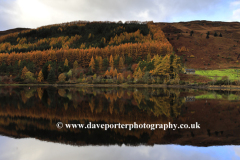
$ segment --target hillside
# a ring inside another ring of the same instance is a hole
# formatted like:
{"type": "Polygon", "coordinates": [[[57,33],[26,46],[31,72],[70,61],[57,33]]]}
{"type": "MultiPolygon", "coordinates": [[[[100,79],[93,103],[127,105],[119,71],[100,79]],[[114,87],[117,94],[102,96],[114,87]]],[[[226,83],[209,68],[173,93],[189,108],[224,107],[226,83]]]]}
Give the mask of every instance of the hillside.
{"type": "MultiPolygon", "coordinates": [[[[206,84],[212,80],[214,76],[218,76],[217,80],[221,80],[225,76],[232,76],[231,81],[238,85],[238,72],[240,53],[239,45],[240,33],[240,23],[236,22],[220,22],[198,21],[171,23],[163,23],[143,22],[133,21],[124,23],[120,22],[93,22],[77,21],[68,23],[58,24],[40,27],[36,29],[30,29],[19,32],[13,32],[21,30],[9,30],[9,34],[0,36],[0,76],[8,76],[0,80],[4,83],[51,83],[61,82],[76,83],[146,83],[150,84],[155,83],[183,84],[186,82],[190,83],[194,82],[206,84]],[[201,76],[191,76],[180,74],[183,71],[183,67],[197,69],[201,76]],[[215,71],[209,73],[201,70],[228,69],[235,68],[235,70],[215,71]],[[49,77],[51,69],[53,70],[50,78],[49,77]],[[28,71],[27,77],[25,76],[28,71]]],[[[227,78],[225,77],[224,81],[216,82],[216,84],[227,84],[227,78]]]]}
{"type": "Polygon", "coordinates": [[[176,54],[183,57],[185,64],[187,68],[204,69],[219,69],[235,67],[240,67],[238,55],[240,54],[240,22],[223,22],[201,21],[192,21],[190,22],[168,23],[157,23],[156,25],[160,27],[165,34],[169,41],[172,45],[176,54]],[[182,51],[178,50],[182,47],[186,47],[187,51],[182,51]],[[208,38],[206,38],[208,31],[210,33],[208,38]],[[192,37],[190,35],[191,31],[193,31],[192,37]],[[193,54],[194,58],[189,57],[193,54]],[[220,32],[223,37],[220,37],[220,32]],[[215,31],[217,35],[214,36],[215,31]]]}
{"type": "Polygon", "coordinates": [[[0,36],[3,36],[8,34],[17,32],[17,33],[25,30],[29,30],[31,28],[16,28],[7,30],[3,31],[0,31],[0,36]]]}

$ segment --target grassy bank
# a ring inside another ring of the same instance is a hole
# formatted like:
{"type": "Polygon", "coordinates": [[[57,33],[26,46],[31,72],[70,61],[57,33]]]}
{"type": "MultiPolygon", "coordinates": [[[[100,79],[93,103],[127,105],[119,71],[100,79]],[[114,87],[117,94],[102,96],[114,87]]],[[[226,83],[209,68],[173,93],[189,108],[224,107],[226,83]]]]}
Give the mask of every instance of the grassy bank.
{"type": "Polygon", "coordinates": [[[237,69],[223,69],[221,70],[196,70],[195,74],[208,77],[208,78],[217,80],[221,80],[223,76],[224,77],[225,76],[229,77],[229,80],[239,80],[240,77],[237,69]]]}

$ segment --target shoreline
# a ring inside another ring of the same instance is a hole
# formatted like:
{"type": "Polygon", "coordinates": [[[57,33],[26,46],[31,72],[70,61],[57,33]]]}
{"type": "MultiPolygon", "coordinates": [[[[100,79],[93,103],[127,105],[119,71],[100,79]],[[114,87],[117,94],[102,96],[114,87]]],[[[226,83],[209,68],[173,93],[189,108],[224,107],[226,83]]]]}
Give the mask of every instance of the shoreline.
{"type": "Polygon", "coordinates": [[[200,89],[219,90],[240,90],[240,86],[228,85],[217,86],[211,85],[200,85],[202,86],[194,85],[175,85],[157,84],[93,84],[80,83],[76,84],[0,84],[0,87],[7,86],[13,86],[20,87],[18,86],[35,87],[43,86],[64,87],[124,87],[122,88],[129,87],[138,87],[149,88],[147,87],[156,88],[183,88],[196,89],[200,89]]]}

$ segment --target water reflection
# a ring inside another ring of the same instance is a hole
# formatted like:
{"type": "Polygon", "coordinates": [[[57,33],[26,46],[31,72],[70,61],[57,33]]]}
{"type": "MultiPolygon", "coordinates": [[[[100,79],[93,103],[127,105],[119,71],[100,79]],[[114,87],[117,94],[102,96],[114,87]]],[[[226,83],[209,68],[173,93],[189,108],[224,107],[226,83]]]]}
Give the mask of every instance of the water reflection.
{"type": "Polygon", "coordinates": [[[239,145],[240,141],[239,137],[240,129],[240,113],[238,97],[238,92],[212,91],[168,89],[158,88],[66,88],[44,87],[31,87],[31,89],[22,87],[6,87],[0,89],[0,134],[10,137],[21,138],[32,137],[40,140],[80,146],[91,145],[147,145],[152,146],[156,144],[174,144],[200,146],[225,145],[239,145]],[[103,123],[113,123],[130,124],[135,122],[139,124],[162,124],[167,123],[178,124],[193,124],[197,122],[201,125],[201,129],[181,129],[173,130],[169,129],[165,131],[161,129],[157,129],[152,131],[148,129],[136,129],[130,131],[126,129],[110,129],[106,131],[101,129],[68,129],[64,128],[60,130],[56,128],[56,124],[59,120],[64,123],[80,123],[87,124],[90,122],[98,124],[103,123]]]}

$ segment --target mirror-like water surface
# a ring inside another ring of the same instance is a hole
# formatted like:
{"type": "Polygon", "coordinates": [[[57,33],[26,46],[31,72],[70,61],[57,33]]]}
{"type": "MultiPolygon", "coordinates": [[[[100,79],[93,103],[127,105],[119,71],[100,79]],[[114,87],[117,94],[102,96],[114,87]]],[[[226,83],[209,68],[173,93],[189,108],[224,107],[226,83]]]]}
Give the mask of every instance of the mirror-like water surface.
{"type": "Polygon", "coordinates": [[[240,103],[239,98],[240,94],[236,91],[213,91],[186,89],[141,88],[104,88],[30,87],[2,87],[0,90],[0,131],[1,137],[0,152],[1,153],[0,159],[64,159],[68,158],[75,159],[82,157],[86,159],[130,159],[171,159],[175,158],[188,159],[192,159],[197,157],[200,159],[238,159],[240,154],[240,140],[239,136],[240,132],[240,103]],[[105,124],[135,124],[169,124],[173,124],[179,126],[174,129],[169,126],[165,129],[160,127],[153,130],[149,128],[142,129],[138,128],[108,128],[107,130],[96,127],[98,125],[105,124]],[[90,123],[95,125],[95,128],[67,128],[65,124],[82,124],[87,127],[90,123]],[[181,124],[190,126],[195,123],[199,124],[199,128],[179,128],[181,124]],[[63,126],[60,130],[56,125],[58,122],[62,122],[63,126]]]}

